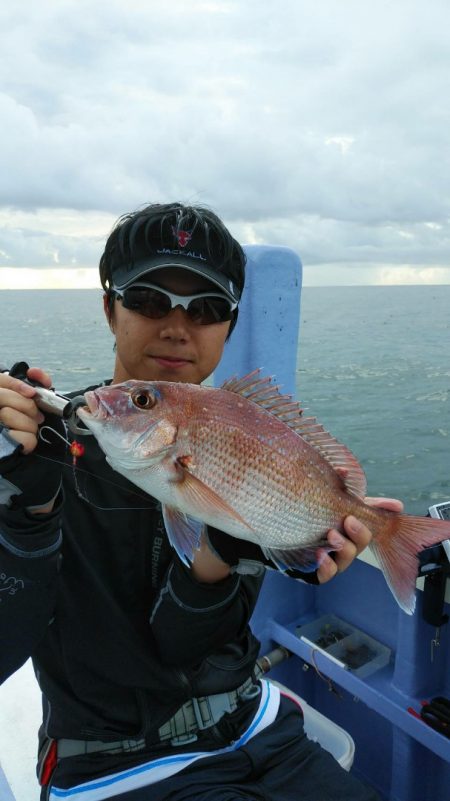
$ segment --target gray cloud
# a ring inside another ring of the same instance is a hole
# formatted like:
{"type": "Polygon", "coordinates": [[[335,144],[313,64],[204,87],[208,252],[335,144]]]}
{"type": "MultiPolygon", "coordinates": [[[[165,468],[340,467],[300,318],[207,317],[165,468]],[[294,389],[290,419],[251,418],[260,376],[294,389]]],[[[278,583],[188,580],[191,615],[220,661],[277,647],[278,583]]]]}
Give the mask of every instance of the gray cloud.
{"type": "Polygon", "coordinates": [[[103,242],[98,237],[88,236],[69,236],[58,233],[22,228],[11,228],[6,227],[0,229],[0,267],[9,267],[13,266],[22,267],[74,267],[97,266],[103,242]]]}
{"type": "Polygon", "coordinates": [[[8,209],[40,216],[42,209],[77,209],[81,220],[100,212],[113,218],[148,201],[178,199],[210,204],[239,232],[250,233],[256,240],[293,245],[307,264],[394,264],[449,266],[450,175],[448,94],[450,9],[445,0],[384,2],[316,0],[200,2],[111,2],[27,1],[0,11],[3,56],[0,77],[1,146],[0,151],[0,208],[4,209],[0,231],[0,265],[53,266],[52,254],[59,253],[60,264],[96,264],[100,248],[99,235],[65,234],[58,229],[58,214],[52,227],[43,223],[40,232],[17,229],[8,209]]]}

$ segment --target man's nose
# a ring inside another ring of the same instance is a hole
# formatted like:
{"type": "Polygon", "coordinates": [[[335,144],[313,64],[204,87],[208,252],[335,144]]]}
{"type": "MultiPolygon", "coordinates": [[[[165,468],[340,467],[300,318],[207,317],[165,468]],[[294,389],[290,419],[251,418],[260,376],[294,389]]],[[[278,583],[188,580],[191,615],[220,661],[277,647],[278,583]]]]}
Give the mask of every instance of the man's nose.
{"type": "Polygon", "coordinates": [[[190,334],[190,327],[192,323],[187,313],[182,306],[178,305],[171,309],[171,311],[163,318],[161,330],[161,336],[171,336],[179,338],[188,338],[190,334]]]}

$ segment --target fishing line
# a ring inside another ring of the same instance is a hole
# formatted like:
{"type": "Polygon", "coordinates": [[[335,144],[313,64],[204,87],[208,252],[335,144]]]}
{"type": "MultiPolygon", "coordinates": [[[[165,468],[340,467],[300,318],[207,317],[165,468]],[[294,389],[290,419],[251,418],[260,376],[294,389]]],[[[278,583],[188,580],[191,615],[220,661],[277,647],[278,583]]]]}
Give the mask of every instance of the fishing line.
{"type": "Polygon", "coordinates": [[[340,692],[336,688],[331,679],[320,672],[316,660],[316,654],[321,653],[318,649],[312,649],[311,654],[311,658],[312,664],[316,672],[320,679],[324,681],[328,685],[328,690],[336,695],[340,698],[342,697],[340,692]]]}
{"type": "MultiPolygon", "coordinates": [[[[77,473],[82,473],[96,480],[110,485],[115,488],[123,490],[124,486],[112,480],[97,475],[93,472],[79,466],[77,459],[84,454],[84,447],[82,445],[83,451],[79,453],[80,443],[74,441],[72,442],[50,426],[43,426],[39,431],[39,436],[47,445],[52,443],[40,433],[45,429],[51,432],[57,436],[68,446],[73,458],[71,466],[66,462],[36,453],[35,457],[55,463],[67,468],[71,467],[75,487],[78,497],[96,509],[102,511],[128,511],[153,510],[157,508],[157,504],[139,507],[128,506],[122,507],[103,507],[90,500],[80,487],[78,480],[77,473]],[[72,448],[75,444],[76,448],[72,448]]],[[[126,489],[129,493],[143,499],[148,499],[148,496],[140,493],[134,489],[126,489]]]]}

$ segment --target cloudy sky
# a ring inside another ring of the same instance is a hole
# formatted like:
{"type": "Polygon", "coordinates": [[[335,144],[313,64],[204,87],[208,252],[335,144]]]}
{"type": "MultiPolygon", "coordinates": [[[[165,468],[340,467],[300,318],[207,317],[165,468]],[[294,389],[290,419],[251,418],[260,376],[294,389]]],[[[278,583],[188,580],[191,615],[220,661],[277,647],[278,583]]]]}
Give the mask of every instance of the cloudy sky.
{"type": "Polygon", "coordinates": [[[207,204],[219,213],[242,242],[290,245],[301,255],[307,284],[450,283],[450,4],[445,0],[242,0],[21,0],[0,5],[0,117],[0,287],[97,284],[96,269],[104,241],[116,217],[147,202],[177,200],[207,204]]]}

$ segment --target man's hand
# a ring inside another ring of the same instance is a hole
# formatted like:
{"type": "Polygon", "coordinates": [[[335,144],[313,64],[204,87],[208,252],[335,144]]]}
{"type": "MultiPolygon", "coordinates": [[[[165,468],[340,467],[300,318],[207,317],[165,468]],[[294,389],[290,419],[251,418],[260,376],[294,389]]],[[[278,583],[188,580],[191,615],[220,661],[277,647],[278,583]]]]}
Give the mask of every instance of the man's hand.
{"type": "MultiPolygon", "coordinates": [[[[43,414],[38,408],[33,399],[36,393],[35,388],[18,379],[0,372],[0,424],[7,428],[10,436],[22,445],[24,454],[31,453],[36,447],[38,440],[38,427],[45,419],[43,414]]],[[[47,388],[51,387],[51,378],[47,373],[37,368],[30,368],[27,375],[32,381],[37,381],[47,388]]]]}
{"type": "MultiPolygon", "coordinates": [[[[61,419],[52,415],[46,417],[38,408],[33,399],[36,393],[35,388],[18,379],[0,372],[0,503],[16,508],[24,508],[30,511],[41,514],[51,511],[60,488],[62,468],[61,464],[64,460],[66,446],[64,438],[65,430],[61,419]],[[45,441],[39,438],[39,427],[44,421],[53,429],[61,434],[62,438],[52,431],[45,432],[45,441]],[[14,448],[14,442],[18,443],[18,447],[14,448]]],[[[27,375],[32,380],[37,381],[47,388],[51,386],[51,377],[38,368],[29,368],[27,375]]]]}
{"type": "MultiPolygon", "coordinates": [[[[325,583],[331,579],[337,574],[343,572],[364,549],[370,544],[372,537],[372,532],[361,522],[351,515],[344,520],[345,537],[333,528],[328,533],[328,542],[334,547],[338,546],[340,550],[334,552],[332,558],[328,553],[316,573],[320,584],[325,583]]],[[[366,497],[365,501],[368,505],[389,510],[395,512],[402,512],[403,504],[400,500],[387,498],[374,498],[366,497]]]]}

